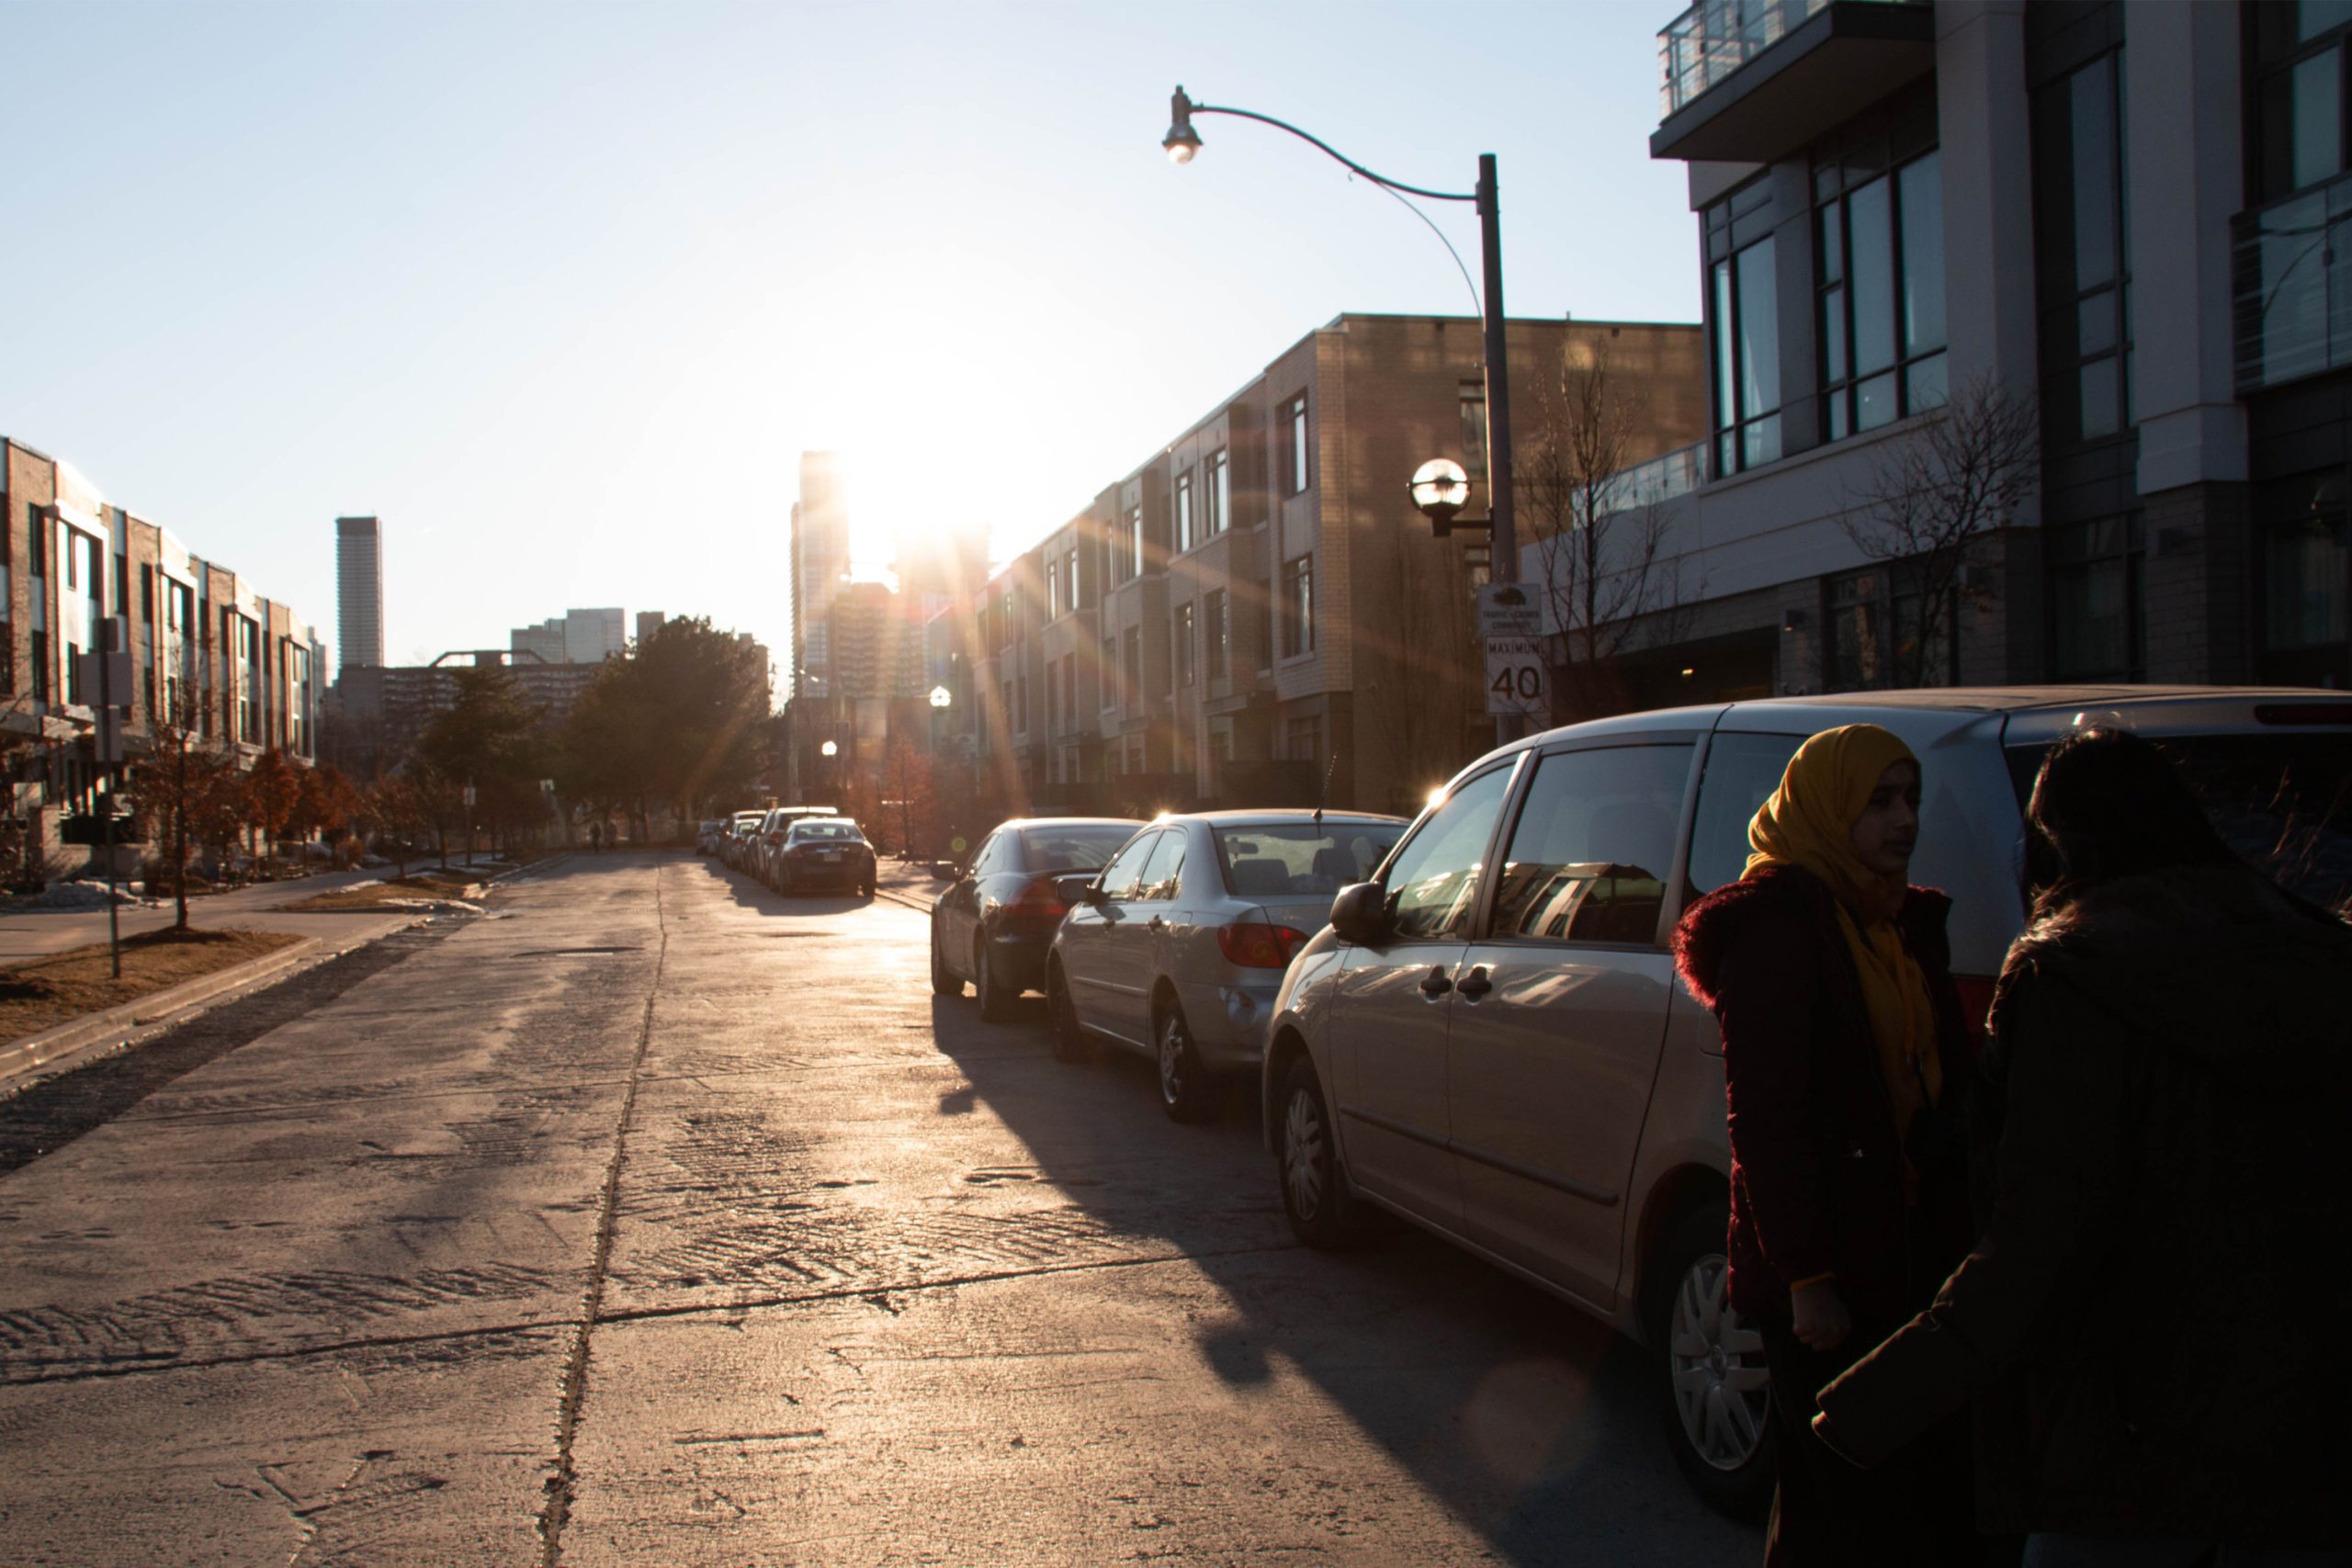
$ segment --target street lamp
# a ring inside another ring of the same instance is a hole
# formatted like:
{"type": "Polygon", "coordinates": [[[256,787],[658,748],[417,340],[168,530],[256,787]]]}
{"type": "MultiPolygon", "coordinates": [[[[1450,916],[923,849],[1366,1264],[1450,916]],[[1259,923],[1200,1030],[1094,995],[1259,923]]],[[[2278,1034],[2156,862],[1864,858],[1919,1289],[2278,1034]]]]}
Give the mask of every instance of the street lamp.
{"type": "Polygon", "coordinates": [[[929,694],[930,706],[935,710],[944,710],[952,705],[952,694],[944,684],[933,687],[929,694]]]}
{"type": "Polygon", "coordinates": [[[1449,458],[1436,458],[1423,464],[1414,474],[1408,487],[1415,506],[1430,518],[1436,536],[1446,537],[1455,526],[1480,527],[1488,525],[1485,520],[1457,520],[1457,515],[1469,500],[1470,483],[1464,467],[1449,458]]]}
{"type": "MultiPolygon", "coordinates": [[[[1499,238],[1497,161],[1493,153],[1479,154],[1477,184],[1467,193],[1425,189],[1390,180],[1359,164],[1300,128],[1253,111],[1192,101],[1180,84],[1171,96],[1171,124],[1160,144],[1177,166],[1192,163],[1204,144],[1193,122],[1195,116],[1216,114],[1259,121],[1305,141],[1358,175],[1396,195],[1473,204],[1480,219],[1483,286],[1479,291],[1483,316],[1487,464],[1489,474],[1489,579],[1500,583],[1518,580],[1505,315],[1499,238]]],[[[1442,515],[1424,505],[1439,536],[1449,533],[1463,502],[1456,502],[1442,515]]],[[[1516,738],[1518,720],[1507,717],[1497,720],[1498,740],[1516,738]]],[[[1434,463],[1416,476],[1417,504],[1421,481],[1434,463]]],[[[1462,501],[1467,500],[1465,475],[1462,501]]]]}

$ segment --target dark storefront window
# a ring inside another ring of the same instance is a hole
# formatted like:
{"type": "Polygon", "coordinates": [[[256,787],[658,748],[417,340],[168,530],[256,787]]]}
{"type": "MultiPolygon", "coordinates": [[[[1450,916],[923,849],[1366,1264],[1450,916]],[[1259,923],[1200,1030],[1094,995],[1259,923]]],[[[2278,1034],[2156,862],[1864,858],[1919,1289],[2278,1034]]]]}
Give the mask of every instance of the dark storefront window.
{"type": "Polygon", "coordinates": [[[1932,626],[1927,625],[1929,598],[1905,579],[1913,575],[1901,565],[1872,569],[1832,581],[1829,591],[1829,632],[1826,675],[1834,690],[1865,690],[1951,684],[1956,662],[1958,593],[1943,588],[1932,626]]]}
{"type": "Polygon", "coordinates": [[[1814,164],[1815,222],[1823,436],[1832,442],[1947,401],[1946,299],[1940,160],[1935,146],[1934,103],[1928,99],[1844,142],[1817,152],[1814,164]]]}
{"type": "Polygon", "coordinates": [[[2045,439],[2062,448],[2119,436],[2134,422],[2131,403],[2132,328],[2125,197],[2124,56],[2119,49],[2043,85],[2034,96],[2037,254],[2045,439]]]}
{"type": "Polygon", "coordinates": [[[2347,539],[2345,477],[2340,469],[2266,485],[2260,492],[2263,679],[2271,682],[2340,687],[2352,683],[2352,550],[2347,539]]]}
{"type": "Polygon", "coordinates": [[[2102,519],[2051,529],[2048,537],[2052,679],[2062,681],[2130,681],[2141,678],[2144,646],[2141,609],[2142,534],[2138,516],[2102,519]]]}

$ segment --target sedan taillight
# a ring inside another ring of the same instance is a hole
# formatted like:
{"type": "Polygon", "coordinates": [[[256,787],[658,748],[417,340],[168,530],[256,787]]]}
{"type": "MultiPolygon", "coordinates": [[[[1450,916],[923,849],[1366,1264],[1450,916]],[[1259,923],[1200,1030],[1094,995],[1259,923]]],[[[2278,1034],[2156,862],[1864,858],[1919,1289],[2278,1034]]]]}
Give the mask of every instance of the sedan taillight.
{"type": "Polygon", "coordinates": [[[1054,880],[1046,879],[1030,883],[1006,908],[1006,914],[1012,916],[1057,920],[1067,913],[1068,904],[1062,899],[1054,880]]]}
{"type": "Polygon", "coordinates": [[[1240,967],[1284,969],[1309,938],[1293,928],[1258,921],[1238,921],[1217,928],[1218,944],[1227,961],[1240,967]]]}

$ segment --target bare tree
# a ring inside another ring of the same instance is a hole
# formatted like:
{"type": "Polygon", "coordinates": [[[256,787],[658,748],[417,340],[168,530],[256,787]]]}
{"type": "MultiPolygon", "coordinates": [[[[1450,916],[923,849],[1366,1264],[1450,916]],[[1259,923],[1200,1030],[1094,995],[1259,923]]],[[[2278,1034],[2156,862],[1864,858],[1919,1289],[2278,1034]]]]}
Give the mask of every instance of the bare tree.
{"type": "Polygon", "coordinates": [[[1950,641],[1974,539],[2006,525],[2033,491],[2039,479],[2039,417],[2033,402],[2012,396],[1987,376],[1969,380],[1916,429],[1883,445],[1841,522],[1848,536],[1868,559],[1887,564],[1895,600],[1917,608],[1897,618],[1892,656],[1882,660],[1876,648],[1866,648],[1865,674],[1891,676],[1893,684],[1909,687],[1927,685],[1937,671],[1937,649],[1950,641]]]}
{"type": "Polygon", "coordinates": [[[1520,509],[1538,559],[1541,592],[1559,637],[1559,659],[1554,667],[1553,716],[1561,723],[1621,711],[1630,701],[1622,661],[1637,637],[1672,640],[1679,633],[1655,624],[1659,615],[1679,610],[1684,602],[1680,566],[1665,553],[1666,515],[1655,494],[1637,494],[1625,471],[1634,467],[1645,409],[1637,389],[1613,372],[1606,342],[1571,340],[1536,397],[1537,426],[1515,464],[1520,509]]]}

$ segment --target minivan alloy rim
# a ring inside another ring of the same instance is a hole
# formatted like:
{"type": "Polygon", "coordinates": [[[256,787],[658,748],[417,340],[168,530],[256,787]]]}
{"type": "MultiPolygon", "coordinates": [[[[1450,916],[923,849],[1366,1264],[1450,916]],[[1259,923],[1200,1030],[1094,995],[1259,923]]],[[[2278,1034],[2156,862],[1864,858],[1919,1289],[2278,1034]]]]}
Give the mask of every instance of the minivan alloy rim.
{"type": "Polygon", "coordinates": [[[1306,1217],[1317,1213],[1323,1196],[1323,1178],[1320,1162],[1325,1142],[1321,1120],[1312,1096],[1303,1089],[1294,1090],[1285,1111],[1283,1145],[1284,1182],[1295,1213],[1306,1217]]]}
{"type": "Polygon", "coordinates": [[[1668,1341],[1670,1373],[1678,1413],[1687,1441],[1706,1463],[1718,1471],[1736,1471],[1749,1461],[1763,1438],[1770,1397],[1762,1334],[1743,1320],[1726,1300],[1730,1272],[1725,1257],[1713,1253],[1695,1259],[1679,1282],[1675,1295],[1668,1341]]]}

